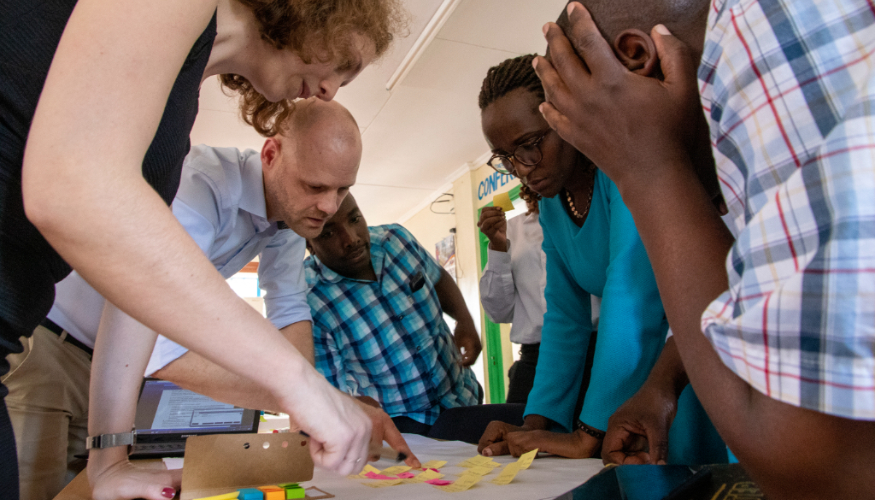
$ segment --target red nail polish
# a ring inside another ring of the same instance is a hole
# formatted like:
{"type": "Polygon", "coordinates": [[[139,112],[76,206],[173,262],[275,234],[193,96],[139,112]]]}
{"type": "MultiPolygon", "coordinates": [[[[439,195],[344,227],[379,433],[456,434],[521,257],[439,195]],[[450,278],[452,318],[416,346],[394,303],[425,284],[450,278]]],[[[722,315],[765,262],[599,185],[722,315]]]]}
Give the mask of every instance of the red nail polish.
{"type": "Polygon", "coordinates": [[[173,488],[163,488],[161,495],[165,497],[171,499],[175,496],[176,492],[173,488]]]}

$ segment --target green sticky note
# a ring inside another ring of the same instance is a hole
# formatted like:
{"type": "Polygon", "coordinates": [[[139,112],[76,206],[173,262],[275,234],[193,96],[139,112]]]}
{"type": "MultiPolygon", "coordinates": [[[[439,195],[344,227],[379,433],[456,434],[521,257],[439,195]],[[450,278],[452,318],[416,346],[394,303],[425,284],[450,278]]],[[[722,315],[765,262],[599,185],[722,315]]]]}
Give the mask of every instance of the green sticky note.
{"type": "Polygon", "coordinates": [[[507,192],[501,193],[495,195],[493,199],[493,206],[503,208],[501,209],[505,212],[513,211],[514,207],[507,192]]]}

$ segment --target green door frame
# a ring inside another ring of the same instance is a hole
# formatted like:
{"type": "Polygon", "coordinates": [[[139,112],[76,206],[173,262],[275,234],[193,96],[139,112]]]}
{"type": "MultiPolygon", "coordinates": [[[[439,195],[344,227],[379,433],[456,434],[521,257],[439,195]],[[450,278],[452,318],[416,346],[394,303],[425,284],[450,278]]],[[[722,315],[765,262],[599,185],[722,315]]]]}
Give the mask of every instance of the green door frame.
{"type": "MultiPolygon", "coordinates": [[[[504,379],[504,372],[502,350],[502,343],[500,325],[492,322],[484,313],[484,335],[486,343],[487,360],[486,367],[487,371],[486,376],[489,383],[489,403],[505,403],[506,399],[504,379]]],[[[488,260],[488,239],[483,233],[478,231],[479,239],[481,269],[480,270],[481,276],[488,260]]],[[[518,185],[508,191],[511,201],[519,200],[520,186],[518,185]]],[[[477,215],[478,221],[483,208],[494,206],[491,201],[478,210],[477,215]]]]}

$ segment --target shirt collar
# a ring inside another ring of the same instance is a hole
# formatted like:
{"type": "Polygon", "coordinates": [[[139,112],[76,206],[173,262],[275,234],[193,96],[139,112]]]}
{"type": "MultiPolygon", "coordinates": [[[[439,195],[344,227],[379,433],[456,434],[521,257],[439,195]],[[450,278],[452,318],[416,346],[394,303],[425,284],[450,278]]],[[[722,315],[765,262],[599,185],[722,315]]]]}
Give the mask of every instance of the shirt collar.
{"type": "Polygon", "coordinates": [[[264,190],[262,165],[259,154],[252,154],[246,158],[241,171],[242,187],[239,208],[251,214],[252,220],[259,232],[263,231],[275,224],[268,221],[266,211],[266,203],[264,190]]]}

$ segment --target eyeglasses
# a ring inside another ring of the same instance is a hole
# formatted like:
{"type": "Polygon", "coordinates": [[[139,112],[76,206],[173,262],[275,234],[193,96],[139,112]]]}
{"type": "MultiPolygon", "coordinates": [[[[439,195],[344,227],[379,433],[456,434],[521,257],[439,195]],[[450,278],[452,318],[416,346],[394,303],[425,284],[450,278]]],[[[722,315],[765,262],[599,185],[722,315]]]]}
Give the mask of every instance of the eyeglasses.
{"type": "Polygon", "coordinates": [[[493,154],[486,163],[500,174],[511,175],[515,175],[514,163],[517,162],[527,166],[536,166],[542,159],[542,154],[539,145],[552,129],[548,129],[545,133],[533,140],[519,145],[510,156],[499,154],[493,154]]]}

